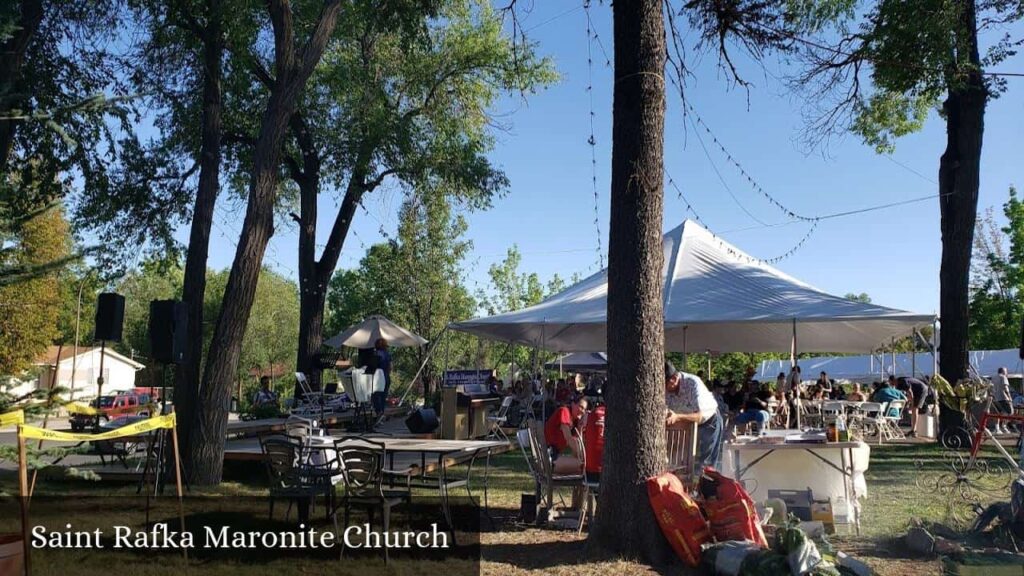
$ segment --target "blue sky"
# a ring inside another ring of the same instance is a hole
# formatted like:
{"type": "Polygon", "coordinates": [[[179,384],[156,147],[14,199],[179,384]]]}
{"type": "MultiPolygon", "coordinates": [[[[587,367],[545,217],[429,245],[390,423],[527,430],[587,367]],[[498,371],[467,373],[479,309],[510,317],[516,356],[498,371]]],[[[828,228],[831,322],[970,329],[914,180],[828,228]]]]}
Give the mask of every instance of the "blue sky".
{"type": "MultiPolygon", "coordinates": [[[[544,281],[555,273],[565,276],[596,271],[598,239],[594,224],[595,199],[591,181],[591,165],[586,16],[577,1],[537,1],[521,21],[541,53],[551,57],[562,77],[559,83],[525,100],[505,98],[494,111],[503,127],[491,159],[510,176],[509,195],[495,201],[490,211],[467,214],[474,249],[466,264],[466,281],[471,289],[487,286],[487,267],[503,258],[508,247],[516,243],[523,255],[522,271],[537,272],[544,281]]],[[[934,112],[923,132],[900,139],[892,157],[880,156],[852,135],[832,141],[826,151],[806,148],[799,139],[803,124],[801,96],[790,93],[775,77],[784,70],[778,62],[768,63],[767,72],[741,59],[741,71],[755,85],[748,91],[729,86],[714,54],[691,53],[694,73],[687,88],[688,100],[726,148],[770,195],[800,214],[813,215],[840,212],[937,194],[937,164],[945,144],[944,124],[934,112]]],[[[876,303],[924,313],[937,312],[940,247],[938,201],[932,200],[823,222],[805,245],[776,266],[788,273],[832,293],[867,292],[876,303]]],[[[755,257],[772,258],[792,248],[808,231],[807,223],[765,228],[742,210],[724,188],[692,131],[684,131],[679,94],[669,87],[665,166],[706,226],[755,257]]],[[[979,208],[1002,206],[1010,184],[1023,184],[1020,153],[1024,129],[1024,78],[1009,79],[1009,92],[988,105],[979,208]]],[[[593,43],[593,100],[601,245],[606,252],[609,195],[612,70],[605,66],[601,47],[593,43]]],[[[339,267],[354,267],[369,245],[394,232],[400,192],[390,189],[369,198],[357,216],[339,267]]],[[[789,219],[760,196],[702,133],[716,167],[738,201],[761,222],[778,223],[789,219]]],[[[221,207],[214,233],[209,265],[218,268],[230,266],[243,212],[221,207]]],[[[297,240],[294,228],[280,226],[267,251],[267,264],[294,278],[297,240]]],[[[673,188],[666,186],[663,229],[668,230],[691,215],[673,188]]],[[[611,7],[595,3],[591,10],[595,32],[611,55],[611,7]]],[[[332,199],[323,199],[321,233],[325,237],[335,208],[332,199]]],[[[1024,71],[1024,58],[1017,57],[998,66],[1003,71],[1024,71]]]]}

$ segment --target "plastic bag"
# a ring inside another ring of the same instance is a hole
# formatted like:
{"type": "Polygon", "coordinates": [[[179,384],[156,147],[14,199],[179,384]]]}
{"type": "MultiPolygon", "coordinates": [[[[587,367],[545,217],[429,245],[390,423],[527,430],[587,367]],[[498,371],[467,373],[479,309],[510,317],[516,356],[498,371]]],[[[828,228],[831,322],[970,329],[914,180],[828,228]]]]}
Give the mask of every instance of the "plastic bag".
{"type": "Polygon", "coordinates": [[[703,563],[708,572],[720,576],[739,576],[743,563],[747,556],[762,549],[750,541],[728,541],[705,547],[703,553],[703,563]]]}

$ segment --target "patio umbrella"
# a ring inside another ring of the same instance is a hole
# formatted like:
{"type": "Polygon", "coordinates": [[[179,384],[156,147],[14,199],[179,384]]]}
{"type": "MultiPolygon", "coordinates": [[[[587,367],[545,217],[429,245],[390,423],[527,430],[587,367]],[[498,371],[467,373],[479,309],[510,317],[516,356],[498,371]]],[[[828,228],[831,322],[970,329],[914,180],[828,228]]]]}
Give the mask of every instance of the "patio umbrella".
{"type": "Polygon", "coordinates": [[[391,347],[419,347],[427,344],[427,340],[397,325],[383,316],[375,315],[369,317],[327,340],[324,345],[334,348],[340,348],[344,346],[363,349],[373,347],[377,339],[382,338],[386,339],[391,347]]]}

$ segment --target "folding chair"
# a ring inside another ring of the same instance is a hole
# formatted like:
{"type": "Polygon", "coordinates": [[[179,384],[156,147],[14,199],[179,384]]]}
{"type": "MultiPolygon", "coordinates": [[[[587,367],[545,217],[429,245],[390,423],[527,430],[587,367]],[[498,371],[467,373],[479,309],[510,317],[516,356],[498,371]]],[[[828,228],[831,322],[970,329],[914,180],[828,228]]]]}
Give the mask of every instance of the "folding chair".
{"type": "Polygon", "coordinates": [[[822,403],[821,408],[821,416],[823,427],[837,422],[840,416],[844,414],[845,410],[845,406],[842,402],[834,401],[827,401],[822,403]]]}
{"type": "Polygon", "coordinates": [[[698,427],[696,423],[684,423],[679,427],[674,427],[666,430],[666,448],[667,462],[666,470],[679,476],[685,486],[690,486],[698,474],[697,467],[697,449],[698,427]]]}
{"type": "Polygon", "coordinates": [[[543,429],[538,433],[538,426],[532,426],[527,429],[529,435],[533,460],[539,465],[537,469],[541,483],[542,493],[542,502],[549,511],[554,510],[554,492],[556,488],[563,487],[577,488],[582,487],[585,477],[583,473],[575,474],[555,474],[552,461],[543,438],[543,429]]]}
{"type": "Polygon", "coordinates": [[[887,403],[869,402],[865,402],[860,405],[857,412],[853,416],[851,422],[859,426],[865,437],[871,435],[872,432],[877,432],[879,446],[884,440],[885,415],[887,408],[887,403]]]}
{"type": "Polygon", "coordinates": [[[903,411],[906,404],[906,400],[894,400],[889,402],[883,413],[884,430],[888,440],[901,439],[905,439],[906,437],[900,426],[903,416],[903,411]]]}
{"type": "Polygon", "coordinates": [[[499,439],[509,443],[509,439],[502,428],[508,420],[508,413],[514,398],[512,395],[504,397],[499,408],[492,414],[487,416],[487,422],[489,423],[490,429],[487,438],[499,439]]]}

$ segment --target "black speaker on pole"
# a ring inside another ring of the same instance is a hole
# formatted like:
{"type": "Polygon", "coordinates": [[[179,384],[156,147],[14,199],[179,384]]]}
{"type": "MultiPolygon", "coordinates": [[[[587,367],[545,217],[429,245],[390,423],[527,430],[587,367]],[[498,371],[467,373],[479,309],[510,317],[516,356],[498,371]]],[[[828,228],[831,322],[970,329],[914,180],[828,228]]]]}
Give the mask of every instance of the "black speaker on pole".
{"type": "Polygon", "coordinates": [[[182,361],[186,342],[187,322],[186,307],[184,303],[176,300],[155,300],[150,302],[150,311],[148,331],[152,359],[156,362],[164,364],[178,364],[182,361]]]}
{"type": "Polygon", "coordinates": [[[94,340],[120,342],[122,337],[125,301],[124,296],[114,293],[101,293],[98,297],[95,320],[94,340]]]}
{"type": "Polygon", "coordinates": [[[438,417],[433,409],[424,408],[415,411],[406,418],[405,423],[410,432],[417,434],[425,434],[433,432],[439,425],[438,417]]]}

